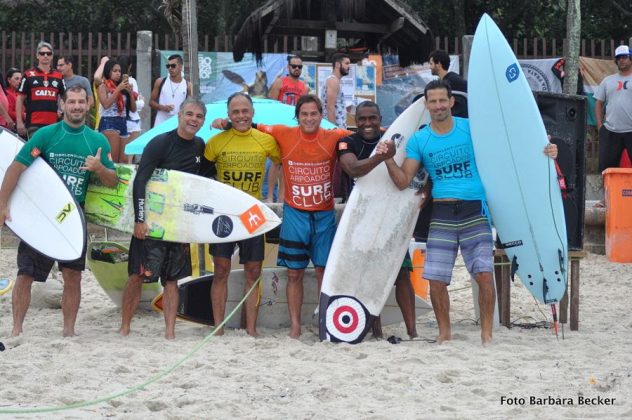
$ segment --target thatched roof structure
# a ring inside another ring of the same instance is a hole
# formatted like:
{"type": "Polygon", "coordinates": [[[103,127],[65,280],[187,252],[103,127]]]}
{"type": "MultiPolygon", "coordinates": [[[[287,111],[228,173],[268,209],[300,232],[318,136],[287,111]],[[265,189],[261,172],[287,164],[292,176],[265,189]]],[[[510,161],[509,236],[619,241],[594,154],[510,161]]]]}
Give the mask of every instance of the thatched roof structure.
{"type": "Polygon", "coordinates": [[[324,51],[325,30],[336,29],[338,38],[356,41],[354,47],[364,47],[369,51],[380,53],[390,50],[399,54],[401,65],[425,62],[432,47],[432,35],[428,27],[408,5],[399,0],[270,0],[250,14],[239,29],[233,48],[234,60],[240,62],[246,52],[253,52],[260,61],[263,51],[265,37],[285,35],[294,36],[319,36],[319,45],[318,58],[325,59],[334,51],[324,51]]]}

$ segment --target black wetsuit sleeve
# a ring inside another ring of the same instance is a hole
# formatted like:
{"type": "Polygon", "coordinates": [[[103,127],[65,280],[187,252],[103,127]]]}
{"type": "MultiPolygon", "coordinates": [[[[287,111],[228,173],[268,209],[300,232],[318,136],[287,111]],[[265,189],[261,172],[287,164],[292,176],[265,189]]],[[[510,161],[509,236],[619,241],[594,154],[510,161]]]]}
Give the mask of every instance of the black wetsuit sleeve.
{"type": "Polygon", "coordinates": [[[199,175],[208,178],[216,179],[217,173],[215,162],[210,161],[203,156],[202,155],[199,173],[199,175]]]}
{"type": "Polygon", "coordinates": [[[155,139],[148,144],[145,148],[142,155],[133,184],[133,199],[135,219],[135,223],[141,223],[146,221],[145,203],[146,191],[146,186],[154,171],[160,164],[163,156],[167,156],[164,150],[165,142],[155,139]]]}

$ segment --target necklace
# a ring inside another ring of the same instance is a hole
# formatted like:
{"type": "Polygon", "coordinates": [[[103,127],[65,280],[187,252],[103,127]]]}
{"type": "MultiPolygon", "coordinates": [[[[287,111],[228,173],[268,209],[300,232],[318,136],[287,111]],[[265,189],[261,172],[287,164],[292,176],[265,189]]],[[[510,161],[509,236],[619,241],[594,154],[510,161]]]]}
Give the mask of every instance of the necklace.
{"type": "Polygon", "coordinates": [[[174,87],[174,83],[169,78],[171,92],[172,94],[172,98],[175,98],[175,94],[178,90],[180,85],[181,85],[182,81],[178,82],[180,83],[175,84],[175,89],[174,87]]]}

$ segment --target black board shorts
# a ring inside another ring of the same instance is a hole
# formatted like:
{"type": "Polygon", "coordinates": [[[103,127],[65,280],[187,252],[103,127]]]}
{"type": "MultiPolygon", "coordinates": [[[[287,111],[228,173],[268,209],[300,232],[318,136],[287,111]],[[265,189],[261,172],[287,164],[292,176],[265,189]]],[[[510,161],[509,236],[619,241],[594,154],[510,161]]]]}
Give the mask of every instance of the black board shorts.
{"type": "Polygon", "coordinates": [[[152,283],[156,282],[160,279],[163,286],[166,281],[176,281],[191,275],[192,270],[189,244],[178,243],[148,239],[140,240],[132,236],[130,247],[128,266],[128,275],[140,275],[143,279],[143,283],[152,283]]]}
{"type": "MultiPolygon", "coordinates": [[[[34,278],[34,281],[41,282],[45,282],[55,262],[56,261],[38,252],[23,241],[20,241],[18,248],[17,258],[18,272],[18,276],[25,275],[34,278]]],[[[86,248],[84,243],[83,253],[77,260],[62,262],[58,261],[58,266],[60,271],[66,268],[77,271],[84,271],[85,267],[85,262],[86,248]]]]}

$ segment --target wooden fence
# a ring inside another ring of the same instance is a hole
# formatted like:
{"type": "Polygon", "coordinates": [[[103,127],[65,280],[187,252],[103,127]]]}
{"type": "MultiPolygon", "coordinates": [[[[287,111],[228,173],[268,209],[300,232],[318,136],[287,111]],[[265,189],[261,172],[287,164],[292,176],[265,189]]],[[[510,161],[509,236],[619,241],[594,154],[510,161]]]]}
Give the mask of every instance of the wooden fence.
{"type": "MultiPolygon", "coordinates": [[[[35,33],[2,31],[0,37],[0,70],[5,71],[10,67],[24,69],[31,66],[37,43],[43,39],[53,45],[56,55],[71,55],[77,59],[75,69],[78,74],[91,75],[95,70],[99,60],[104,55],[113,56],[126,55],[135,56],[136,46],[136,33],[129,33],[35,33]]],[[[510,42],[518,58],[532,59],[564,56],[567,41],[542,38],[531,38],[529,39],[515,39],[510,42]]],[[[607,59],[611,58],[616,47],[629,41],[612,40],[582,40],[580,56],[607,59]]],[[[301,43],[299,36],[269,36],[264,41],[264,51],[272,53],[299,52],[301,43]]],[[[228,52],[232,50],[233,40],[230,36],[217,36],[201,35],[199,39],[199,50],[206,51],[228,52]]],[[[445,50],[452,54],[461,54],[463,50],[462,38],[435,37],[435,48],[445,50]]],[[[153,45],[156,50],[179,50],[181,46],[180,40],[171,34],[165,35],[154,34],[153,45]]]]}

